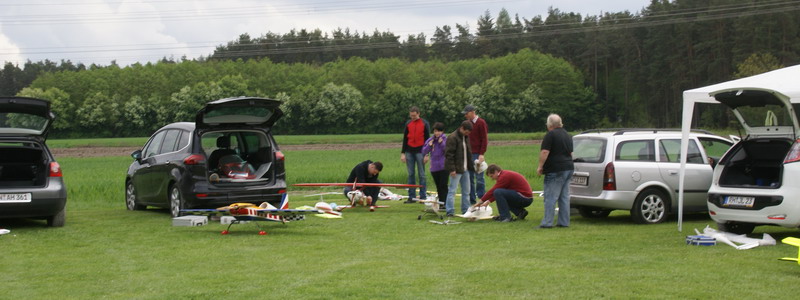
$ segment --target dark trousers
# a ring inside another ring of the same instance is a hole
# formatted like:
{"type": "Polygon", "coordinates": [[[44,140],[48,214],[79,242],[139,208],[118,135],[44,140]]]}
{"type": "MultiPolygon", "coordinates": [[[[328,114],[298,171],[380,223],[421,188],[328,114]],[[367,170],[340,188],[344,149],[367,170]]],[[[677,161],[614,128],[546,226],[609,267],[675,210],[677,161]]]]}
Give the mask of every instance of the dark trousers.
{"type": "Polygon", "coordinates": [[[445,170],[440,170],[442,171],[431,172],[431,174],[436,186],[438,201],[444,203],[446,200],[449,186],[448,185],[449,173],[445,170]]]}
{"type": "Polygon", "coordinates": [[[518,216],[524,209],[532,204],[532,198],[525,198],[516,191],[507,189],[497,188],[493,193],[496,205],[498,209],[500,218],[505,219],[511,218],[510,212],[518,216]]]}
{"type": "MultiPolygon", "coordinates": [[[[361,189],[364,194],[364,196],[371,196],[372,198],[372,204],[370,205],[378,205],[376,204],[379,199],[378,194],[379,196],[380,187],[365,187],[363,188],[358,188],[356,189],[361,189]]],[[[349,203],[350,198],[347,198],[347,193],[353,190],[352,186],[348,186],[344,188],[343,192],[349,203]]]]}

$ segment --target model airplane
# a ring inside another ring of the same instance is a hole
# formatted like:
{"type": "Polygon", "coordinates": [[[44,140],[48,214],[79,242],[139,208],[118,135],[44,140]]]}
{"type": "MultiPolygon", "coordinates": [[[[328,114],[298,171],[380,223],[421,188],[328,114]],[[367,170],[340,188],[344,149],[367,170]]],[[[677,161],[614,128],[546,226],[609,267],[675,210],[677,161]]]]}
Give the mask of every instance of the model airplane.
{"type": "Polygon", "coordinates": [[[231,226],[246,221],[252,221],[259,229],[259,235],[265,235],[268,233],[262,229],[258,222],[266,221],[286,223],[292,221],[305,220],[305,213],[319,213],[321,209],[288,209],[288,196],[284,193],[279,209],[266,202],[258,206],[251,203],[235,203],[214,209],[185,209],[181,210],[181,214],[202,215],[231,215],[234,219],[222,233],[223,235],[227,235],[231,226]]]}
{"type": "Polygon", "coordinates": [[[417,202],[424,204],[425,208],[421,211],[424,213],[418,216],[418,220],[421,220],[423,216],[429,215],[433,215],[437,217],[443,221],[443,217],[440,213],[440,207],[446,203],[440,202],[437,196],[432,197],[430,196],[426,199],[412,199],[417,202]]]}
{"type": "Polygon", "coordinates": [[[762,239],[758,239],[750,238],[743,234],[739,235],[727,232],[716,230],[708,226],[704,229],[702,234],[695,228],[695,232],[699,235],[703,235],[712,237],[719,241],[729,245],[739,250],[744,250],[766,245],[776,245],[776,240],[766,233],[764,233],[762,239]],[[734,244],[738,243],[742,245],[734,244]]]}
{"type": "MultiPolygon", "coordinates": [[[[378,205],[373,205],[365,195],[362,189],[366,187],[395,187],[400,188],[421,187],[420,185],[404,184],[371,183],[359,183],[356,182],[352,183],[306,183],[294,184],[293,186],[305,187],[340,186],[338,187],[347,186],[352,187],[352,190],[347,193],[346,196],[350,203],[349,205],[337,206],[338,211],[358,206],[368,206],[370,211],[373,211],[377,208],[389,207],[388,206],[378,205]]],[[[325,194],[315,194],[320,196],[325,194]]]]}
{"type": "Polygon", "coordinates": [[[382,200],[399,201],[410,197],[406,196],[405,196],[394,193],[387,189],[382,187],[380,190],[379,194],[379,198],[382,200]]]}
{"type": "Polygon", "coordinates": [[[455,216],[459,217],[464,218],[468,221],[487,220],[493,218],[493,210],[491,206],[487,206],[477,207],[474,206],[469,208],[465,214],[458,214],[455,216]]]}

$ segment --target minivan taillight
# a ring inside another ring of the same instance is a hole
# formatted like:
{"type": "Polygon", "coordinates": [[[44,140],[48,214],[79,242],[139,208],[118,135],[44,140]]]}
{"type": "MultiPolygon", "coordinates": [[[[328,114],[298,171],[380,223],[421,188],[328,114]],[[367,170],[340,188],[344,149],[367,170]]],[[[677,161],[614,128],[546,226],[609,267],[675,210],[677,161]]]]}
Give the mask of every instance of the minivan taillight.
{"type": "Polygon", "coordinates": [[[784,163],[788,163],[800,161],[800,139],[799,139],[795,141],[785,158],[784,163]]]}
{"type": "Polygon", "coordinates": [[[51,162],[49,165],[49,177],[61,177],[63,176],[60,166],[57,162],[51,162]]]}
{"type": "Polygon", "coordinates": [[[204,163],[205,163],[205,156],[203,155],[198,154],[194,154],[187,157],[183,160],[184,165],[198,165],[204,163]]]}
{"type": "Polygon", "coordinates": [[[606,165],[604,172],[603,181],[603,190],[616,190],[615,173],[613,162],[611,162],[606,165]]]}
{"type": "Polygon", "coordinates": [[[277,160],[284,161],[285,159],[285,155],[280,151],[276,151],[275,155],[277,160]]]}

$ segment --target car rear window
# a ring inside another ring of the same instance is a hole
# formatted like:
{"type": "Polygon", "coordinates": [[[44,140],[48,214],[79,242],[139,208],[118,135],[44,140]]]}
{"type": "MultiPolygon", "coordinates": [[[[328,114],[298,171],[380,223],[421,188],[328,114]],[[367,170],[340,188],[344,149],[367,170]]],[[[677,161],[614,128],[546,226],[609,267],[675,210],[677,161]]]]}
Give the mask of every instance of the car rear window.
{"type": "Polygon", "coordinates": [[[605,155],[606,139],[590,138],[583,138],[577,137],[573,139],[574,148],[573,155],[573,160],[577,162],[598,163],[603,162],[605,155]]]}

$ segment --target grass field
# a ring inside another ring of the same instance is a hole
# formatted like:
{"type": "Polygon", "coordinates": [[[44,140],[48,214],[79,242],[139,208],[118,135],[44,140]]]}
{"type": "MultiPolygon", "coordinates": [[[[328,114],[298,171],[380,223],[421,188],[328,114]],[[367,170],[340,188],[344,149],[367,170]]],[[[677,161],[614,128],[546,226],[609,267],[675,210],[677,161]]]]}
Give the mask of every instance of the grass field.
{"type": "MultiPolygon", "coordinates": [[[[355,135],[276,135],[275,138],[279,145],[297,145],[320,144],[355,144],[378,143],[396,143],[400,144],[402,141],[402,134],[359,134],[355,135]]],[[[150,137],[133,137],[131,138],[101,138],[79,139],[52,139],[48,140],[48,147],[53,148],[96,147],[138,147],[144,145],[150,137]]],[[[498,141],[507,140],[523,140],[542,139],[545,132],[536,132],[534,133],[493,133],[489,135],[489,139],[498,141]]]]}
{"type": "MultiPolygon", "coordinates": [[[[648,226],[634,225],[627,212],[614,212],[609,218],[598,220],[572,216],[572,227],[547,230],[533,229],[542,217],[542,199],[535,200],[527,220],[509,223],[480,222],[443,226],[416,220],[422,205],[388,202],[391,207],[371,213],[359,208],[344,212],[344,219],[323,219],[310,216],[307,220],[285,224],[264,224],[269,235],[260,237],[252,224],[233,226],[231,235],[219,235],[224,226],[217,223],[201,227],[172,227],[166,210],[126,211],[123,202],[123,179],[130,157],[59,158],[68,187],[67,225],[62,228],[47,228],[41,220],[0,220],[0,228],[12,229],[10,234],[0,236],[0,286],[2,299],[109,299],[350,298],[369,299],[382,298],[403,299],[504,298],[525,299],[548,298],[662,298],[699,299],[718,298],[795,299],[800,292],[800,265],[776,260],[797,254],[797,248],[782,245],[739,251],[724,245],[709,247],[685,246],[684,237],[712,222],[705,214],[685,217],[684,232],[678,232],[674,218],[668,223],[648,226]]],[[[360,151],[297,151],[285,153],[289,183],[342,181],[351,167],[364,159],[381,160],[386,164],[381,177],[385,182],[405,182],[405,169],[395,149],[360,151]]],[[[536,149],[531,146],[490,147],[486,160],[527,175],[534,189],[541,189],[542,179],[533,175],[536,149]]],[[[292,207],[314,204],[319,199],[303,197],[310,190],[290,189],[292,207]]],[[[797,230],[761,227],[755,233],[770,232],[776,239],[800,235],[797,230]]],[[[336,196],[327,201],[343,202],[336,196]]]]}

